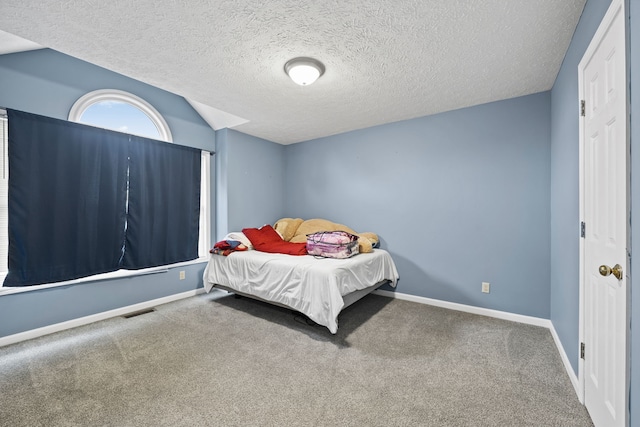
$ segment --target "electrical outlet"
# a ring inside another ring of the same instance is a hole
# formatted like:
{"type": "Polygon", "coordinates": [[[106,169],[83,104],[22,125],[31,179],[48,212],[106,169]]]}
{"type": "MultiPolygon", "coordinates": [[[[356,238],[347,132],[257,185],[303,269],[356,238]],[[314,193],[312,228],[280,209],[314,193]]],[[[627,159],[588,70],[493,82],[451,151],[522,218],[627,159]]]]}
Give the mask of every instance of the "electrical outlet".
{"type": "Polygon", "coordinates": [[[179,278],[180,280],[184,280],[186,276],[184,270],[181,270],[179,273],[179,278]]]}
{"type": "Polygon", "coordinates": [[[482,292],[485,293],[489,293],[490,291],[490,283],[488,282],[482,282],[482,292]]]}

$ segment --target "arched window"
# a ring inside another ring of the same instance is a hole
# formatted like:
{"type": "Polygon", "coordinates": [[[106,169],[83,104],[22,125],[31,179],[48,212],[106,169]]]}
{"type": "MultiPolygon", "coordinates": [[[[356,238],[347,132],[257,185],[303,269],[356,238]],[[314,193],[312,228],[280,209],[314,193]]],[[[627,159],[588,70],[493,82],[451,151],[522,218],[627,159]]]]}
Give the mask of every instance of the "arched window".
{"type": "Polygon", "coordinates": [[[111,89],[103,89],[90,92],[78,99],[71,108],[69,115],[69,120],[104,128],[165,141],[172,142],[172,137],[169,127],[160,113],[146,101],[128,92],[111,89]]]}

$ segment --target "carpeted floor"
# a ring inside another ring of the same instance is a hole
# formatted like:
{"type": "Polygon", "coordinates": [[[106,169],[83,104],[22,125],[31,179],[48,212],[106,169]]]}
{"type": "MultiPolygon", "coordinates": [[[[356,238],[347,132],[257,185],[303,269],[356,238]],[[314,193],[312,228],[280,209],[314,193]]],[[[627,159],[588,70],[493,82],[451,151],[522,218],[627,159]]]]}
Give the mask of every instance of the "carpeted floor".
{"type": "Polygon", "coordinates": [[[0,349],[0,426],[29,426],[592,426],[586,410],[580,405],[547,329],[371,295],[346,309],[339,318],[339,334],[331,335],[326,328],[308,324],[291,311],[255,301],[215,292],[156,307],[157,311],[128,319],[120,317],[6,347],[0,349]]]}

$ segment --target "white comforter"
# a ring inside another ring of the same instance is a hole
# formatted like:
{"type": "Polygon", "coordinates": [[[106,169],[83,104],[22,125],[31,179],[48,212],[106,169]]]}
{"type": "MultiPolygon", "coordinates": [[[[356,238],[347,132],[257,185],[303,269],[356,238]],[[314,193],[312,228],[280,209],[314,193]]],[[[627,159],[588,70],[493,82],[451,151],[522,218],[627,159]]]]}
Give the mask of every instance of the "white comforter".
{"type": "Polygon", "coordinates": [[[325,326],[333,333],[337,333],[337,318],[344,305],[343,296],[355,291],[363,289],[388,279],[393,287],[397,284],[398,276],[397,269],[389,253],[381,249],[375,249],[373,253],[362,253],[347,259],[319,259],[312,256],[296,256],[281,254],[272,254],[254,250],[232,253],[228,256],[211,255],[203,275],[205,291],[209,292],[217,284],[269,301],[280,303],[304,314],[317,323],[325,326]]]}

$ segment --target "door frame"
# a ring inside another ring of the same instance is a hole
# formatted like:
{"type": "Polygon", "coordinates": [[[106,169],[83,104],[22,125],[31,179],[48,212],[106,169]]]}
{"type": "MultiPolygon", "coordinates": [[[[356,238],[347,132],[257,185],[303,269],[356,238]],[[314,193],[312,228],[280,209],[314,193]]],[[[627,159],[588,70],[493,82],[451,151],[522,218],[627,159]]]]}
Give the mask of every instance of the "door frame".
{"type": "MultiPolygon", "coordinates": [[[[578,86],[579,96],[578,100],[579,122],[579,217],[580,225],[585,219],[585,156],[584,152],[585,136],[585,118],[580,115],[581,101],[585,99],[583,75],[586,59],[590,58],[618,13],[623,13],[623,18],[625,37],[625,134],[626,147],[625,151],[626,175],[626,228],[627,232],[626,239],[627,251],[623,267],[623,272],[628,275],[630,263],[630,256],[629,245],[631,241],[631,231],[630,220],[631,216],[630,203],[631,180],[630,155],[630,106],[628,26],[626,12],[626,0],[613,0],[578,65],[578,86]]],[[[578,363],[578,396],[580,403],[585,404],[585,361],[580,356],[580,345],[584,342],[585,332],[585,239],[579,236],[579,340],[577,344],[579,356],[578,363]]],[[[626,333],[625,379],[620,382],[625,384],[625,418],[629,423],[630,357],[630,295],[631,277],[627,276],[627,301],[625,319],[626,333]]]]}

